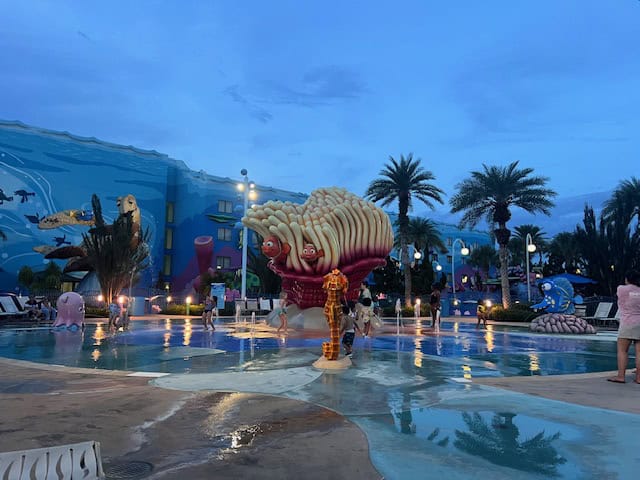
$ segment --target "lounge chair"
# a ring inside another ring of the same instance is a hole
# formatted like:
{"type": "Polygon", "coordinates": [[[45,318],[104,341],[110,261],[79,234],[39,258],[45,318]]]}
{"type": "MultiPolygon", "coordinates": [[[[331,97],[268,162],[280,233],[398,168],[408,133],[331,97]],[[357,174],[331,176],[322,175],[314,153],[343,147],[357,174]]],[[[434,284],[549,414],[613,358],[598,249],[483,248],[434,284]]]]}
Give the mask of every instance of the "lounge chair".
{"type": "Polygon", "coordinates": [[[260,304],[259,306],[261,311],[267,312],[271,311],[271,303],[270,299],[260,298],[260,304]]]}
{"type": "Polygon", "coordinates": [[[0,453],[0,478],[10,480],[18,480],[81,479],[101,479],[105,478],[102,466],[99,442],[89,441],[85,442],[46,448],[0,453]]]}
{"type": "Polygon", "coordinates": [[[600,302],[597,307],[595,312],[593,316],[587,316],[583,317],[587,322],[597,327],[602,320],[607,319],[610,313],[613,306],[613,302],[600,302]]]}
{"type": "Polygon", "coordinates": [[[599,322],[601,326],[606,328],[609,327],[614,328],[617,330],[619,326],[620,319],[620,315],[621,313],[619,307],[613,317],[608,317],[600,320],[599,322]]]}

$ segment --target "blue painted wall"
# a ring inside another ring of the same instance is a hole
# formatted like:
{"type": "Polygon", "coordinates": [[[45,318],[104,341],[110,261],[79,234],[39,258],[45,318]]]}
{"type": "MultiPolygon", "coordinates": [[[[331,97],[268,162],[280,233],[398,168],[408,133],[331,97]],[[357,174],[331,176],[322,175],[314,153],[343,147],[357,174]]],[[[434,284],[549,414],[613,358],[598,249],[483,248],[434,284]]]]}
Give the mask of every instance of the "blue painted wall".
{"type": "MultiPolygon", "coordinates": [[[[116,197],[130,194],[135,196],[142,215],[142,228],[151,230],[151,267],[144,273],[140,286],[146,287],[156,283],[163,268],[166,254],[170,256],[171,274],[162,279],[169,282],[176,293],[188,288],[198,271],[193,240],[199,236],[213,236],[214,248],[211,267],[215,268],[217,255],[232,258],[229,270],[240,269],[239,230],[243,199],[236,187],[237,181],[190,170],[184,163],[157,152],[140,150],[132,147],[111,144],[94,139],[27,126],[17,122],[0,122],[0,188],[7,197],[14,197],[12,201],[4,201],[0,206],[0,227],[7,237],[6,241],[0,241],[0,290],[14,291],[17,286],[17,273],[24,264],[40,271],[48,261],[32,248],[41,245],[55,245],[54,237],[63,237],[73,245],[80,244],[88,227],[71,226],[50,230],[41,230],[24,216],[44,216],[66,209],[91,209],[91,197],[94,192],[100,197],[105,218],[109,222],[117,216],[116,197]],[[207,214],[218,214],[218,199],[231,202],[233,219],[224,225],[208,220],[207,214]],[[218,228],[232,228],[231,240],[218,240],[218,228]],[[165,234],[168,228],[173,230],[173,244],[171,249],[165,249],[165,234]],[[172,223],[166,223],[168,202],[173,203],[175,215],[172,223]],[[31,193],[24,202],[12,192],[23,190],[31,193]]],[[[304,202],[307,195],[257,186],[259,203],[274,199],[304,202]]]]}

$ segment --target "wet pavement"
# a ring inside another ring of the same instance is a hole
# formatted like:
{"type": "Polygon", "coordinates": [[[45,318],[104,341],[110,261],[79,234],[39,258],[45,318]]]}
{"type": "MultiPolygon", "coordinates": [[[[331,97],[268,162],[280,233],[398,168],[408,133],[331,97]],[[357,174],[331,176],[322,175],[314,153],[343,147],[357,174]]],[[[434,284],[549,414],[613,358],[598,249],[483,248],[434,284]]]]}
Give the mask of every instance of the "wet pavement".
{"type": "MultiPolygon", "coordinates": [[[[571,340],[536,338],[534,343],[524,333],[511,333],[494,346],[501,333],[489,331],[492,348],[483,352],[474,349],[480,337],[456,332],[442,332],[451,345],[464,345],[466,356],[438,356],[437,337],[406,337],[416,348],[391,350],[361,347],[354,356],[354,366],[342,373],[325,373],[310,366],[319,353],[313,345],[264,351],[254,357],[252,351],[221,353],[222,344],[201,346],[209,353],[198,356],[188,371],[152,378],[127,376],[127,372],[119,372],[38,365],[0,358],[0,400],[5,407],[0,415],[0,451],[93,440],[101,441],[105,468],[152,465],[154,469],[145,478],[401,478],[550,478],[631,478],[640,467],[633,445],[640,426],[640,386],[631,382],[623,386],[606,382],[607,371],[580,375],[522,376],[522,371],[600,366],[610,363],[611,338],[588,344],[583,358],[571,351],[571,340]],[[510,357],[508,348],[523,351],[510,357]],[[208,371],[217,362],[221,370],[208,371]]],[[[189,347],[176,346],[168,349],[181,362],[180,355],[189,356],[189,347]]],[[[261,327],[257,333],[268,338],[269,330],[261,327]]],[[[295,342],[295,331],[286,342],[295,342]]],[[[376,345],[385,346],[382,337],[376,345]]]]}

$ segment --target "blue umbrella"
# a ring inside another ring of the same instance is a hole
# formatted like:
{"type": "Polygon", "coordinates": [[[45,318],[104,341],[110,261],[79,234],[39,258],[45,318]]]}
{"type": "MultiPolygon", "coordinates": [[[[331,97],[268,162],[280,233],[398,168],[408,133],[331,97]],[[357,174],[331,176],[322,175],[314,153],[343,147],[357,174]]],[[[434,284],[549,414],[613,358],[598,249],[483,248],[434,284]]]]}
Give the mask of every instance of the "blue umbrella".
{"type": "Polygon", "coordinates": [[[574,274],[568,273],[563,273],[545,278],[538,279],[538,283],[545,280],[552,280],[558,278],[563,278],[567,280],[573,284],[597,284],[598,282],[592,279],[582,276],[574,274]]]}

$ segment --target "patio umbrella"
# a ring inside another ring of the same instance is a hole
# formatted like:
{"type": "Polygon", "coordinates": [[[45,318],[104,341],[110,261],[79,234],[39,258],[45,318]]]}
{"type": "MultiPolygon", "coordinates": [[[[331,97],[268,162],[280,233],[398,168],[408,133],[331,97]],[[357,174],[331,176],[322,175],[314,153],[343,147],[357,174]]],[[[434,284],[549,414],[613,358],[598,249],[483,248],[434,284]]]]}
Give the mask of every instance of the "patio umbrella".
{"type": "Polygon", "coordinates": [[[542,281],[551,279],[552,280],[556,278],[563,278],[567,280],[573,284],[597,284],[598,282],[592,279],[582,276],[574,274],[568,273],[562,273],[560,274],[540,279],[538,279],[538,283],[542,282],[542,281]]]}

